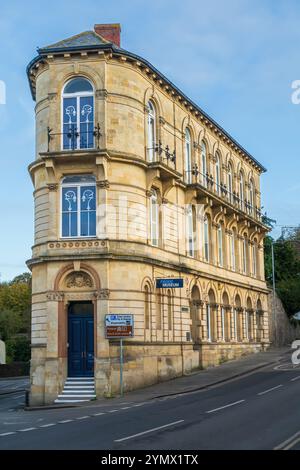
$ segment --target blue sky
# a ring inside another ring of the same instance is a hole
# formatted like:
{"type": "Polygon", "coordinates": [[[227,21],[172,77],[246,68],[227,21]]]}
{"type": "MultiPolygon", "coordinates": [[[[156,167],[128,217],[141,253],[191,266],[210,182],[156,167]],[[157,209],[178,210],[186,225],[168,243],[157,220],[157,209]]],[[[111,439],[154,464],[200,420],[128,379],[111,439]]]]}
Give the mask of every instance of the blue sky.
{"type": "MultiPolygon", "coordinates": [[[[110,1],[82,0],[23,1],[11,0],[1,4],[0,28],[1,46],[0,79],[6,83],[7,95],[6,105],[0,105],[0,169],[1,173],[0,196],[1,200],[0,263],[1,280],[8,280],[25,270],[25,260],[29,258],[33,237],[33,213],[32,186],[26,167],[34,159],[34,103],[31,98],[25,71],[26,64],[36,55],[36,48],[92,28],[95,23],[121,22],[122,28],[122,47],[146,58],[169,78],[216,120],[269,170],[262,178],[263,204],[269,216],[277,220],[278,226],[299,224],[300,216],[299,194],[300,190],[299,169],[300,105],[292,104],[292,82],[300,78],[300,2],[296,0],[193,0],[110,1]]],[[[280,235],[280,227],[276,227],[275,235],[280,235]]]]}

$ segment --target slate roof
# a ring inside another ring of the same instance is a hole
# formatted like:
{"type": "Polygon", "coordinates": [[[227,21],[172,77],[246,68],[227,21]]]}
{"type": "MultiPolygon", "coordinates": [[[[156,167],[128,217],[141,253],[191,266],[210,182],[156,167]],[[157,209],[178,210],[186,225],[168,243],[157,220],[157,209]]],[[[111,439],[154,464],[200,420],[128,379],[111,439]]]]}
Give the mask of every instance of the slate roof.
{"type": "Polygon", "coordinates": [[[71,37],[65,39],[53,44],[39,48],[39,51],[50,51],[54,49],[66,49],[82,47],[96,46],[100,46],[106,44],[112,44],[93,31],[86,31],[71,37]]]}

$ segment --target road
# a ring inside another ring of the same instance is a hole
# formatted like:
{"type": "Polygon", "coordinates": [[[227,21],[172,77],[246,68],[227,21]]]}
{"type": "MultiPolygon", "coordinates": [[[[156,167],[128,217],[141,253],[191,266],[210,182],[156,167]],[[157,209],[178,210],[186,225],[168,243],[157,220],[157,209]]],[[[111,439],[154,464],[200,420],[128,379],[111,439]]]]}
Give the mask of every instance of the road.
{"type": "Polygon", "coordinates": [[[230,449],[300,449],[300,368],[275,369],[273,365],[249,375],[206,390],[142,402],[130,402],[130,399],[108,400],[100,405],[96,402],[88,406],[58,410],[24,411],[20,409],[20,395],[12,396],[0,399],[0,449],[101,449],[112,450],[141,449],[145,450],[230,449]]]}

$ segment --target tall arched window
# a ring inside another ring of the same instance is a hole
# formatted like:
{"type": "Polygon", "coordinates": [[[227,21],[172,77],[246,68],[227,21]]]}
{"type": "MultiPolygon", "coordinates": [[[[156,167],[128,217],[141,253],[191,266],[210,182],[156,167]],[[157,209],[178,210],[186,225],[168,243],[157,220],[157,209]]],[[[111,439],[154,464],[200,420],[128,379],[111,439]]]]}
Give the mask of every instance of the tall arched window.
{"type": "Polygon", "coordinates": [[[158,246],[159,242],[159,211],[158,198],[157,191],[152,189],[152,193],[150,199],[150,241],[152,245],[157,246],[158,246]]]}
{"type": "Polygon", "coordinates": [[[253,244],[252,247],[252,274],[255,278],[257,275],[257,259],[258,253],[257,244],[257,240],[255,239],[253,244]]]}
{"type": "Polygon", "coordinates": [[[218,249],[218,262],[219,266],[223,267],[223,233],[222,226],[220,223],[217,228],[218,249]]]}
{"type": "Polygon", "coordinates": [[[145,329],[150,329],[150,325],[151,307],[151,292],[150,287],[147,283],[144,288],[144,317],[145,329]]]}
{"type": "Polygon", "coordinates": [[[237,230],[233,229],[232,232],[229,237],[230,249],[230,260],[231,268],[234,272],[236,269],[236,256],[235,252],[236,242],[236,231],[237,230]]]}
{"type": "Polygon", "coordinates": [[[233,202],[233,174],[232,165],[233,164],[229,163],[228,168],[228,176],[227,180],[228,192],[228,198],[231,203],[233,202]]]}
{"type": "Polygon", "coordinates": [[[186,183],[190,184],[192,181],[192,174],[191,169],[192,165],[191,160],[191,135],[190,130],[186,127],[185,134],[185,179],[186,183]]]}
{"type": "Polygon", "coordinates": [[[172,297],[172,293],[170,289],[168,289],[167,292],[167,300],[168,318],[168,327],[169,331],[172,330],[173,326],[173,306],[172,297]]]}
{"type": "Polygon", "coordinates": [[[204,257],[205,261],[209,262],[210,258],[210,238],[209,221],[207,216],[204,217],[203,226],[203,230],[204,252],[204,257]]]}
{"type": "Polygon", "coordinates": [[[246,319],[246,338],[250,340],[251,342],[254,338],[254,318],[252,306],[252,302],[250,297],[249,296],[247,300],[246,319]]]}
{"type": "Polygon", "coordinates": [[[204,187],[207,187],[207,176],[206,178],[207,170],[207,149],[206,145],[204,141],[202,141],[201,148],[201,167],[202,179],[202,183],[204,187]]]}
{"type": "Polygon", "coordinates": [[[157,289],[156,292],[156,328],[157,330],[161,330],[162,329],[162,325],[163,307],[163,295],[160,291],[160,289],[157,289]]]}
{"type": "Polygon", "coordinates": [[[76,77],[67,82],[63,90],[62,99],[62,148],[68,150],[94,148],[94,92],[93,87],[87,79],[82,77],[76,77]]]}
{"type": "Polygon", "coordinates": [[[256,311],[256,323],[257,331],[256,333],[257,341],[261,341],[263,338],[264,337],[263,332],[263,315],[264,313],[262,309],[262,304],[260,299],[257,300],[256,311]]]}
{"type": "Polygon", "coordinates": [[[148,109],[147,133],[147,147],[148,161],[152,163],[155,159],[156,134],[156,112],[155,107],[152,101],[150,100],[147,107],[148,109]]]}
{"type": "Polygon", "coordinates": [[[216,191],[219,196],[221,188],[221,186],[220,188],[221,176],[221,170],[220,165],[221,165],[219,152],[217,152],[216,155],[215,173],[215,183],[216,191]]]}
{"type": "Polygon", "coordinates": [[[236,337],[237,341],[241,341],[243,338],[243,310],[241,306],[241,300],[239,295],[236,295],[235,302],[235,307],[234,312],[235,316],[236,332],[236,337]]]}
{"type": "Polygon", "coordinates": [[[252,179],[251,178],[249,185],[249,211],[251,215],[253,214],[254,206],[254,184],[252,179]]]}
{"type": "Polygon", "coordinates": [[[61,191],[61,233],[62,237],[70,238],[71,237],[92,237],[96,236],[96,180],[94,176],[89,175],[75,176],[68,176],[63,179],[61,191]]]}
{"type": "Polygon", "coordinates": [[[195,207],[191,205],[190,205],[187,210],[187,251],[189,256],[194,256],[195,254],[195,246],[196,226],[196,216],[195,207]]]}
{"type": "Polygon", "coordinates": [[[228,295],[225,291],[223,294],[222,301],[223,303],[221,312],[222,328],[222,336],[223,340],[228,341],[230,341],[231,337],[231,309],[229,305],[229,299],[228,295]]]}
{"type": "Polygon", "coordinates": [[[244,208],[244,179],[243,174],[244,173],[240,172],[239,179],[239,189],[240,205],[240,209],[243,210],[244,208]]]}
{"type": "Polygon", "coordinates": [[[246,235],[244,235],[242,242],[242,263],[243,273],[246,274],[247,274],[248,264],[248,241],[246,235]]]}

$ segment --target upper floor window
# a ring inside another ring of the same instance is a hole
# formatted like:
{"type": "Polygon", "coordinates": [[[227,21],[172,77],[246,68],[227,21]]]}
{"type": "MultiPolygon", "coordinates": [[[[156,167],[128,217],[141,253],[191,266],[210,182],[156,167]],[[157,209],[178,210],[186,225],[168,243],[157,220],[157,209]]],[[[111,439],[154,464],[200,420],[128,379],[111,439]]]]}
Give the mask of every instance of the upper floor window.
{"type": "Polygon", "coordinates": [[[244,207],[244,179],[243,174],[244,173],[240,172],[239,179],[239,184],[240,202],[240,207],[243,211],[244,207]]]}
{"type": "Polygon", "coordinates": [[[231,264],[231,268],[234,272],[236,268],[236,257],[235,253],[236,237],[236,232],[234,228],[232,232],[230,235],[230,252],[231,264]]]}
{"type": "Polygon", "coordinates": [[[150,198],[150,240],[152,245],[157,246],[158,246],[159,236],[159,213],[158,198],[157,193],[154,189],[150,198]]]}
{"type": "Polygon", "coordinates": [[[80,176],[68,176],[64,178],[62,182],[61,199],[61,231],[62,237],[92,237],[96,236],[96,186],[95,177],[91,175],[84,175],[80,176]]]}
{"type": "Polygon", "coordinates": [[[232,167],[231,163],[229,163],[228,168],[228,198],[231,203],[233,200],[233,174],[232,167]]]}
{"type": "Polygon", "coordinates": [[[147,130],[147,156],[149,161],[152,162],[155,160],[155,156],[156,136],[156,114],[155,107],[152,101],[149,101],[147,107],[148,111],[147,130]]]}
{"type": "Polygon", "coordinates": [[[223,232],[221,224],[219,224],[217,230],[218,248],[218,260],[219,266],[223,267],[223,232]]]}
{"type": "Polygon", "coordinates": [[[246,274],[247,274],[247,268],[248,268],[247,264],[248,252],[247,254],[248,248],[248,241],[246,235],[244,235],[242,242],[242,265],[243,273],[246,274]]]}
{"type": "Polygon", "coordinates": [[[195,242],[196,224],[196,220],[195,207],[191,206],[190,205],[187,211],[187,240],[188,244],[187,248],[189,256],[193,257],[195,253],[195,242]]]}
{"type": "Polygon", "coordinates": [[[204,219],[204,259],[208,262],[210,257],[209,240],[209,221],[207,216],[205,216],[204,219]]]}
{"type": "Polygon", "coordinates": [[[186,128],[185,133],[185,179],[186,183],[190,184],[192,181],[192,176],[191,165],[192,167],[191,160],[191,134],[188,128],[186,128]]]}
{"type": "Polygon", "coordinates": [[[217,151],[216,155],[215,176],[215,182],[216,190],[217,194],[220,194],[220,156],[218,152],[217,151]]]}
{"type": "Polygon", "coordinates": [[[255,278],[257,274],[257,243],[255,239],[253,246],[252,244],[252,273],[255,278]]]}
{"type": "Polygon", "coordinates": [[[204,141],[202,141],[201,148],[201,166],[202,178],[202,182],[203,186],[207,187],[207,176],[206,178],[207,170],[207,149],[206,145],[204,141]]]}
{"type": "Polygon", "coordinates": [[[251,215],[253,213],[254,203],[254,184],[252,179],[251,178],[249,185],[249,211],[251,215]]]}
{"type": "Polygon", "coordinates": [[[94,148],[94,91],[90,82],[86,79],[82,77],[77,77],[67,82],[63,90],[62,99],[62,148],[66,150],[85,149],[94,148]]]}

